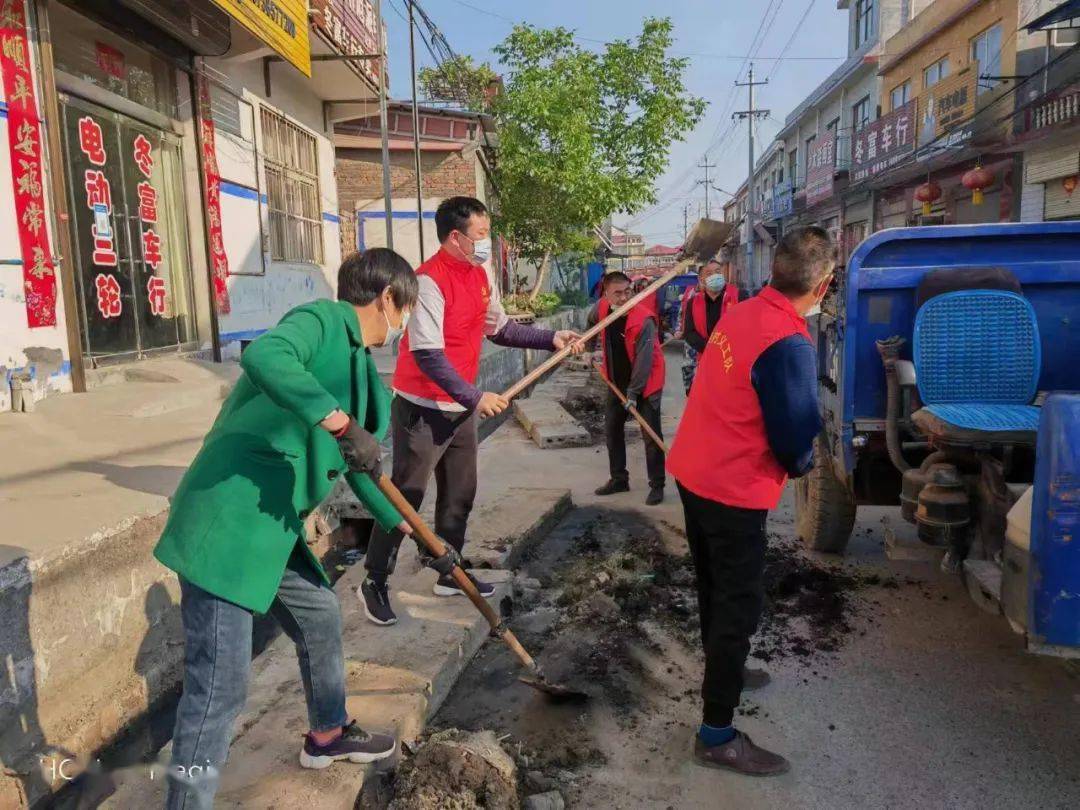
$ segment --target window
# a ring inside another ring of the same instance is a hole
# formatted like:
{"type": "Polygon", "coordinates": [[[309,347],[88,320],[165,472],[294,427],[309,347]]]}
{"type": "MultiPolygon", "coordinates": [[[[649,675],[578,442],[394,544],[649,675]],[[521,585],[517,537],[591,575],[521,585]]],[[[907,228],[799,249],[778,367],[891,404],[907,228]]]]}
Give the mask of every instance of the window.
{"type": "Polygon", "coordinates": [[[867,125],[870,121],[870,96],[865,96],[852,106],[852,129],[857,132],[867,125]]]}
{"type": "Polygon", "coordinates": [[[1001,67],[1002,33],[1001,24],[995,24],[971,40],[971,59],[978,64],[979,77],[977,88],[978,94],[992,89],[1000,83],[1001,67]]]}
{"type": "Polygon", "coordinates": [[[910,100],[910,90],[911,84],[909,80],[894,88],[890,93],[890,110],[897,110],[910,100]]]}
{"type": "Polygon", "coordinates": [[[1054,47],[1071,47],[1080,43],[1080,28],[1061,28],[1059,29],[1052,29],[1052,35],[1051,42],[1054,47]]]}
{"type": "Polygon", "coordinates": [[[836,117],[828,123],[826,128],[828,132],[833,133],[837,133],[839,126],[840,117],[836,117]]]}
{"type": "Polygon", "coordinates": [[[874,0],[856,0],[855,9],[855,48],[858,49],[871,39],[874,32],[874,0]]]}
{"type": "Polygon", "coordinates": [[[275,260],[321,264],[323,258],[322,227],[316,139],[312,134],[264,107],[261,111],[262,140],[267,186],[271,256],[275,260]]]}
{"type": "Polygon", "coordinates": [[[798,160],[798,153],[797,148],[792,150],[788,154],[788,172],[789,180],[793,188],[796,184],[798,160]]]}
{"type": "Polygon", "coordinates": [[[949,62],[947,56],[931,65],[924,70],[924,89],[928,89],[932,87],[941,80],[949,75],[949,62]]]}

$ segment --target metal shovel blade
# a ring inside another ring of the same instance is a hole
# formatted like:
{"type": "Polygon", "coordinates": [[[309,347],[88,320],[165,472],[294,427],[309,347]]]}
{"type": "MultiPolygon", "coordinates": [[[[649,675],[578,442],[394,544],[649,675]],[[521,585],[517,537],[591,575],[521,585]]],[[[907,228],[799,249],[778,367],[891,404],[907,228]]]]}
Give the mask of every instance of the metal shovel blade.
{"type": "Polygon", "coordinates": [[[560,684],[556,684],[548,681],[541,675],[523,675],[517,680],[543,693],[556,703],[586,702],[589,698],[589,694],[560,684]]]}
{"type": "Polygon", "coordinates": [[[702,261],[710,260],[717,253],[731,234],[733,227],[732,223],[702,218],[694,226],[689,233],[682,248],[681,258],[692,258],[702,261]]]}

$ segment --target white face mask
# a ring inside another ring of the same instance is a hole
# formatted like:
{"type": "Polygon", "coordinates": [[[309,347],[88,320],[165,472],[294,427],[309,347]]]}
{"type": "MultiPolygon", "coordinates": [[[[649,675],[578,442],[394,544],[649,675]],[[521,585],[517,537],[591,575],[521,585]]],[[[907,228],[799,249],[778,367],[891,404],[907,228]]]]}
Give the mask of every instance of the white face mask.
{"type": "Polygon", "coordinates": [[[488,238],[473,241],[473,262],[478,265],[483,264],[491,258],[492,250],[492,240],[488,238]]]}
{"type": "Polygon", "coordinates": [[[812,317],[821,314],[821,305],[819,301],[809,309],[804,315],[804,319],[812,317]]]}
{"type": "Polygon", "coordinates": [[[717,293],[723,291],[726,285],[726,280],[724,276],[718,273],[706,278],[704,285],[705,289],[710,292],[717,293]]]}
{"type": "Polygon", "coordinates": [[[390,324],[385,308],[383,313],[387,326],[387,331],[386,336],[383,341],[382,346],[389,346],[402,337],[406,329],[411,312],[403,312],[400,326],[394,327],[390,324]]]}

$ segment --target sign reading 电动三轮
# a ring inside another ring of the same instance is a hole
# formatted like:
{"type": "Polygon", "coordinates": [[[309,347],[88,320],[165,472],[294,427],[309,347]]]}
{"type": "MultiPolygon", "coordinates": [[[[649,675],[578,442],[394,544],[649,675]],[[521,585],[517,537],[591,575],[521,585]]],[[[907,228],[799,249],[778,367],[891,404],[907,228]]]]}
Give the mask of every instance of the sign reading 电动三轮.
{"type": "Polygon", "coordinates": [[[307,76],[311,75],[309,41],[306,0],[214,0],[215,4],[239,22],[253,34],[272,48],[283,58],[307,76]]]}

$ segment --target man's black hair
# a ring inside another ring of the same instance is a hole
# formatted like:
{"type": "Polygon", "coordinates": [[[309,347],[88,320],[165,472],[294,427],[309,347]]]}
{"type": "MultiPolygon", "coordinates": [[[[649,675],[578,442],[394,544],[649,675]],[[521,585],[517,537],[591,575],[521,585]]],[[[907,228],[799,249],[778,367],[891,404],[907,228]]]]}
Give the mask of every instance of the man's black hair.
{"type": "Polygon", "coordinates": [[[475,215],[488,216],[488,210],[482,201],[472,197],[462,196],[455,196],[443,200],[438,206],[435,216],[437,236],[440,243],[445,242],[453,230],[463,233],[467,230],[471,216],[475,215]]]}
{"type": "Polygon", "coordinates": [[[631,279],[625,272],[615,270],[607,273],[602,277],[603,289],[607,289],[611,281],[624,281],[627,283],[631,283],[631,279]]]}
{"type": "Polygon", "coordinates": [[[406,259],[388,248],[372,248],[361,253],[355,252],[346,257],[338,271],[338,299],[359,306],[367,305],[376,299],[386,288],[390,288],[394,304],[400,309],[414,306],[418,297],[418,280],[413,270],[406,259]]]}

